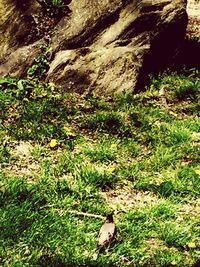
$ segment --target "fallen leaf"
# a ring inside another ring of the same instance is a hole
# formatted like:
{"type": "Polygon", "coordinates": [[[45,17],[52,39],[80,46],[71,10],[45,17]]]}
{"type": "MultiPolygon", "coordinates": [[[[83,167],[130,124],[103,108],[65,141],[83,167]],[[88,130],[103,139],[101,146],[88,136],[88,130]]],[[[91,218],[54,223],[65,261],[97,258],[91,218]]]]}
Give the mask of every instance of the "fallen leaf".
{"type": "Polygon", "coordinates": [[[50,88],[54,89],[55,88],[55,84],[51,82],[49,84],[50,88]]]}
{"type": "Polygon", "coordinates": [[[50,142],[50,144],[49,144],[51,148],[54,148],[58,143],[56,139],[52,139],[50,142]]]}
{"type": "Polygon", "coordinates": [[[187,166],[192,163],[192,160],[183,160],[181,163],[182,166],[187,166]]]}
{"type": "Polygon", "coordinates": [[[113,166],[112,166],[108,168],[107,171],[110,175],[111,174],[115,171],[115,167],[113,166]]]}
{"type": "Polygon", "coordinates": [[[190,242],[187,244],[189,248],[196,248],[196,246],[195,242],[190,242]]]}
{"type": "Polygon", "coordinates": [[[177,264],[176,261],[172,261],[171,264],[171,265],[175,266],[177,264]]]}
{"type": "Polygon", "coordinates": [[[69,126],[65,125],[63,128],[66,134],[66,135],[71,136],[75,136],[75,134],[69,126]]]}
{"type": "Polygon", "coordinates": [[[163,96],[166,94],[166,89],[163,87],[162,86],[158,93],[158,96],[162,97],[163,96]]]}
{"type": "Polygon", "coordinates": [[[92,257],[94,259],[92,260],[97,260],[98,256],[98,253],[94,253],[92,257]]]}
{"type": "Polygon", "coordinates": [[[200,177],[200,169],[195,169],[197,170],[194,170],[196,174],[198,174],[200,177]]]}
{"type": "Polygon", "coordinates": [[[111,150],[116,150],[117,148],[117,144],[113,144],[110,146],[111,150]]]}

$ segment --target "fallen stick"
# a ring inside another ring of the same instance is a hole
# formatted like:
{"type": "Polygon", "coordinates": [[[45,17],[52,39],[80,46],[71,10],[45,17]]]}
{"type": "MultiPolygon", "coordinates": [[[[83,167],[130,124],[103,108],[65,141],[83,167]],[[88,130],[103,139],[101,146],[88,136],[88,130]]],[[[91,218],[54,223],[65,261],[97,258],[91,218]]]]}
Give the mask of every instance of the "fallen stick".
{"type": "MultiPolygon", "coordinates": [[[[64,214],[68,213],[70,214],[83,216],[97,218],[104,220],[106,219],[106,217],[99,215],[89,213],[85,212],[81,212],[74,210],[63,210],[56,208],[58,209],[54,209],[59,212],[61,213],[59,214],[64,214]]],[[[40,209],[49,208],[55,207],[58,205],[54,204],[49,204],[51,205],[46,205],[40,208],[40,209]]]]}
{"type": "Polygon", "coordinates": [[[81,212],[74,210],[75,211],[71,210],[66,211],[71,214],[83,216],[90,217],[98,218],[104,220],[106,219],[106,217],[99,215],[97,215],[85,212],[81,212]]]}

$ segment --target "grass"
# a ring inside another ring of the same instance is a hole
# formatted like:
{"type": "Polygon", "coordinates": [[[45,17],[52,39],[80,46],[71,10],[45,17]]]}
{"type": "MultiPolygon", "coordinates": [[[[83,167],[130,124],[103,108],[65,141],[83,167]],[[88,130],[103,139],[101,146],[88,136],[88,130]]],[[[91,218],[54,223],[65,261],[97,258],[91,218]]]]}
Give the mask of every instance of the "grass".
{"type": "Polygon", "coordinates": [[[46,84],[32,78],[21,80],[9,77],[0,80],[0,230],[0,266],[162,266],[199,266],[200,248],[200,196],[199,133],[200,129],[199,112],[199,74],[197,70],[191,70],[184,74],[171,73],[162,75],[156,79],[152,78],[151,84],[145,92],[135,95],[118,95],[109,101],[95,97],[85,97],[65,92],[64,88],[57,88],[52,84],[46,84]],[[102,254],[96,250],[97,235],[102,223],[101,219],[71,214],[71,210],[101,215],[105,216],[108,212],[113,211],[117,230],[116,239],[102,254]]]}

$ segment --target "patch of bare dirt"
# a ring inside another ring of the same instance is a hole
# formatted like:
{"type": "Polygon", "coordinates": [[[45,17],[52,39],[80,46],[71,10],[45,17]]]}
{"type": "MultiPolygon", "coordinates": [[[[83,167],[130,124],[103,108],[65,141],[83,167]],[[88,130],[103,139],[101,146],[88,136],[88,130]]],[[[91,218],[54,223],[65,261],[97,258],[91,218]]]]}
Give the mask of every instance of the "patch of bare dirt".
{"type": "Polygon", "coordinates": [[[38,165],[33,159],[31,155],[31,151],[33,148],[33,147],[29,142],[21,141],[20,141],[18,145],[14,146],[12,151],[11,152],[12,156],[16,159],[14,161],[10,161],[12,162],[3,170],[10,174],[8,175],[23,176],[29,176],[33,175],[33,173],[38,171],[39,170],[39,166],[38,165]]]}
{"type": "Polygon", "coordinates": [[[126,211],[131,209],[135,206],[139,207],[143,207],[147,204],[156,203],[158,200],[157,196],[150,192],[143,192],[134,190],[129,187],[119,187],[115,189],[116,190],[105,192],[101,192],[101,195],[113,210],[117,210],[126,211]]]}
{"type": "Polygon", "coordinates": [[[180,208],[178,212],[180,215],[187,216],[191,216],[195,217],[199,215],[200,215],[200,199],[197,199],[194,206],[194,203],[181,205],[183,206],[180,208]]]}

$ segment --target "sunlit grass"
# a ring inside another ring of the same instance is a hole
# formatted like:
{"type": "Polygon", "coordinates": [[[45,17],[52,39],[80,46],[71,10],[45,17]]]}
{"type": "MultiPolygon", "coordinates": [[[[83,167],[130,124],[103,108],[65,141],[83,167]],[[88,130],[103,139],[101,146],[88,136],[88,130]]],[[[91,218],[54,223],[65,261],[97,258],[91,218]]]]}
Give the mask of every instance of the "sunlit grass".
{"type": "Polygon", "coordinates": [[[87,98],[67,93],[51,84],[39,83],[33,80],[19,81],[13,78],[2,79],[0,87],[0,246],[0,265],[5,266],[158,266],[198,266],[200,251],[199,228],[200,201],[200,170],[199,159],[200,155],[199,142],[200,121],[198,116],[199,86],[199,75],[197,71],[192,70],[190,75],[180,76],[176,74],[166,75],[153,80],[147,91],[136,95],[118,95],[111,101],[94,97],[87,98]],[[71,210],[104,216],[113,210],[117,231],[115,241],[101,254],[96,249],[97,237],[102,221],[96,218],[72,214],[71,210]]]}

